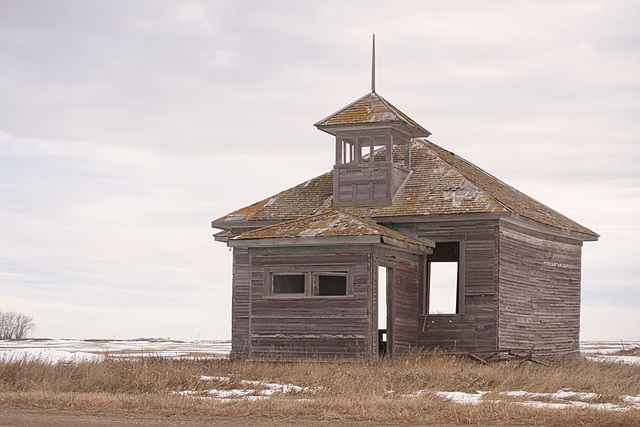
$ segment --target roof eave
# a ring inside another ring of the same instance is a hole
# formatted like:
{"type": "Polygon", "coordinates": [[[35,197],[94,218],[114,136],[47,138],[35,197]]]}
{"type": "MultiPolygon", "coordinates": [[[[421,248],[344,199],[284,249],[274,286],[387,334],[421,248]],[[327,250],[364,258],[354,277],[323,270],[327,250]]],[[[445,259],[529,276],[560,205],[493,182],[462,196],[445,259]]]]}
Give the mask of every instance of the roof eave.
{"type": "Polygon", "coordinates": [[[283,222],[283,220],[266,221],[264,220],[256,221],[247,219],[245,220],[229,220],[227,221],[220,219],[211,222],[211,227],[214,228],[223,230],[242,229],[254,229],[272,225],[283,222]]]}
{"type": "Polygon", "coordinates": [[[383,129],[388,128],[392,128],[399,131],[412,138],[425,138],[430,136],[431,132],[423,128],[418,128],[403,121],[397,120],[391,121],[377,121],[353,123],[325,124],[317,123],[313,125],[320,130],[335,136],[338,131],[358,130],[364,127],[368,129],[374,129],[379,128],[383,129]]]}
{"type": "Polygon", "coordinates": [[[314,236],[292,237],[259,238],[253,239],[243,239],[233,238],[228,240],[227,245],[230,247],[279,247],[305,246],[351,245],[368,245],[380,243],[380,235],[355,235],[353,236],[314,236]]]}
{"type": "Polygon", "coordinates": [[[501,218],[501,221],[531,229],[533,231],[537,231],[556,236],[568,238],[581,241],[598,241],[600,236],[596,232],[591,232],[592,234],[571,230],[547,224],[510,212],[511,215],[501,218]]]}
{"type": "Polygon", "coordinates": [[[424,245],[419,245],[385,236],[381,236],[381,242],[388,245],[414,253],[430,254],[433,253],[433,248],[435,247],[435,243],[430,240],[426,240],[424,245]]]}

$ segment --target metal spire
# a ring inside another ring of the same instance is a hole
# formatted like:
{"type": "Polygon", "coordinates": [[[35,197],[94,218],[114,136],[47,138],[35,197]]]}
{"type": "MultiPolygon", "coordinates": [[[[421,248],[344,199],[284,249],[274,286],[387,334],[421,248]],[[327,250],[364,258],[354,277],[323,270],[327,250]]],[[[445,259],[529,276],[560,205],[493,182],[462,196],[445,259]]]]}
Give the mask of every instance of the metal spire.
{"type": "Polygon", "coordinates": [[[371,87],[371,92],[375,94],[375,34],[373,34],[372,55],[372,68],[371,87]]]}

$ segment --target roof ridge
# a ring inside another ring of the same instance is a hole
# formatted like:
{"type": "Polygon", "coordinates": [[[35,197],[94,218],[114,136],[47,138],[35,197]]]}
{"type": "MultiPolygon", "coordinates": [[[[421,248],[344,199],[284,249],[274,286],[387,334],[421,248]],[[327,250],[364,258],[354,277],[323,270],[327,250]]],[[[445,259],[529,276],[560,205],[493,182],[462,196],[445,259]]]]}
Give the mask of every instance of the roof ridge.
{"type": "Polygon", "coordinates": [[[375,93],[381,102],[386,105],[386,107],[395,112],[397,116],[398,116],[410,125],[417,128],[418,130],[426,132],[428,137],[431,133],[414,120],[410,118],[407,114],[403,112],[388,101],[379,94],[375,93]]]}
{"type": "MultiPolygon", "coordinates": [[[[423,143],[427,143],[447,152],[456,158],[462,161],[466,164],[494,179],[504,185],[532,199],[532,197],[520,192],[508,184],[462,157],[430,141],[425,138],[422,138],[418,140],[423,143]]],[[[501,205],[506,209],[511,210],[506,204],[489,192],[484,187],[465,175],[461,170],[453,164],[445,159],[438,153],[436,151],[435,155],[442,161],[446,163],[453,168],[467,180],[471,182],[479,189],[487,193],[501,205]]]]}

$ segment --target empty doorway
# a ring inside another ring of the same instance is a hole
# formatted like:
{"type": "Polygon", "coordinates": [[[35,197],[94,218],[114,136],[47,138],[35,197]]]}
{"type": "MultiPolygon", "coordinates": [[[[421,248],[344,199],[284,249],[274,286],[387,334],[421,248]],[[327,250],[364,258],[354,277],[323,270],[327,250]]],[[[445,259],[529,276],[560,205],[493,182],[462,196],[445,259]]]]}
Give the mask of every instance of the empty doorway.
{"type": "Polygon", "coordinates": [[[388,353],[389,337],[388,319],[389,317],[388,292],[390,273],[390,269],[386,267],[379,265],[377,275],[378,305],[378,351],[379,355],[384,355],[388,353]]]}

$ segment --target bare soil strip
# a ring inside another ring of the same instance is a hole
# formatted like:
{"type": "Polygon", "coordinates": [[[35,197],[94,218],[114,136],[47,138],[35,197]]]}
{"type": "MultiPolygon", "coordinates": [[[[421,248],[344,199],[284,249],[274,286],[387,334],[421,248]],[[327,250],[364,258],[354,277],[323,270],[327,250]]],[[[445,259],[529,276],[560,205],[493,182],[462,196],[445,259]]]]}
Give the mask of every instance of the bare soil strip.
{"type": "MultiPolygon", "coordinates": [[[[369,426],[373,425],[384,426],[399,425],[408,427],[429,425],[437,427],[446,425],[440,424],[385,422],[343,420],[328,420],[324,421],[301,418],[278,419],[278,418],[231,416],[207,416],[183,414],[169,414],[165,415],[157,414],[98,413],[71,411],[62,411],[42,409],[0,408],[0,427],[16,426],[45,427],[107,426],[142,427],[181,426],[187,427],[216,426],[242,427],[249,426],[266,426],[281,427],[290,426],[313,427],[350,426],[369,426]]],[[[445,424],[449,427],[453,424],[445,424]]]]}

